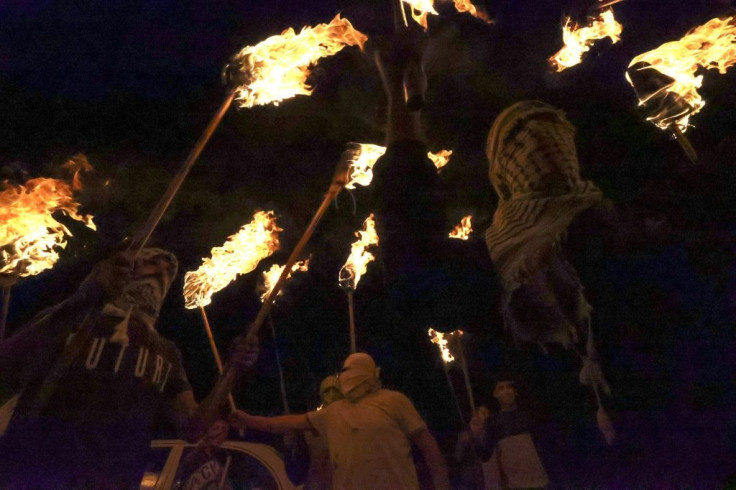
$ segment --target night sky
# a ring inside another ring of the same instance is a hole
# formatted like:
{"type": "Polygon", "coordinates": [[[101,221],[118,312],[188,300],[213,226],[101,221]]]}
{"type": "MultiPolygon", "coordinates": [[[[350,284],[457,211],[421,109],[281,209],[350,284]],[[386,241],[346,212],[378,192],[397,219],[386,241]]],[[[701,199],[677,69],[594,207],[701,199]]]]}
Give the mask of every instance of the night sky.
{"type": "MultiPolygon", "coordinates": [[[[561,47],[560,21],[564,12],[585,13],[585,1],[487,0],[483,3],[495,22],[491,27],[440,3],[440,17],[431,17],[425,66],[429,83],[424,121],[430,150],[454,149],[453,159],[440,176],[453,200],[447,212],[448,225],[471,213],[478,241],[492,219],[495,199],[487,178],[484,138],[496,114],[514,101],[536,97],[564,109],[576,127],[581,168],[620,209],[664,222],[663,233],[675,238],[648,254],[597,257],[594,269],[579,271],[594,307],[593,324],[613,396],[604,401],[620,433],[618,444],[608,448],[595,427],[595,399],[577,382],[577,356],[552,346],[546,354],[537,346],[514,346],[497,313],[475,325],[457,325],[468,331],[468,352],[476,398],[488,402],[493,372],[512,369],[522,377],[522,395],[544,420],[540,449],[552,481],[563,487],[595,486],[720,485],[736,470],[736,269],[735,187],[736,183],[736,69],[723,76],[708,71],[701,91],[707,103],[687,134],[702,157],[700,166],[691,165],[676,142],[643,119],[623,72],[633,57],[683,35],[688,29],[731,11],[730,1],[627,0],[614,8],[624,28],[621,43],[599,42],[580,65],[560,74],[550,72],[545,60],[561,47]]],[[[198,1],[0,2],[0,165],[19,165],[32,176],[48,176],[75,153],[85,153],[97,171],[81,198],[87,212],[94,213],[99,232],[76,231],[56,268],[14,286],[8,328],[12,332],[42,308],[69,296],[91,267],[144,220],[226,94],[219,74],[232,54],[284,29],[329,21],[339,11],[370,38],[392,30],[389,1],[198,1]]],[[[349,141],[383,144],[383,100],[375,67],[355,48],[348,48],[313,69],[314,95],[247,110],[231,108],[155,233],[154,243],[176,253],[181,269],[159,320],[159,329],[180,347],[196,394],[203,397],[215,381],[215,368],[198,312],[183,309],[182,277],[260,209],[274,209],[283,228],[281,250],[260,265],[258,271],[285,261],[322,199],[339,156],[349,141]]],[[[342,193],[323,219],[304,256],[312,254],[311,271],[292,280],[273,312],[292,410],[313,409],[319,380],[337,369],[349,350],[347,301],[336,279],[356,231],[371,210],[366,189],[342,193]]],[[[425,334],[397,324],[384,295],[381,268],[372,263],[355,296],[359,347],[371,353],[382,367],[386,385],[409,394],[449,455],[460,426],[435,349],[425,334]]],[[[217,295],[207,310],[222,349],[253,319],[260,305],[255,289],[259,273],[243,276],[217,295]]],[[[263,328],[261,357],[255,373],[235,395],[239,405],[256,413],[278,414],[281,407],[271,334],[263,328]]],[[[451,373],[468,418],[461,374],[451,373]]]]}

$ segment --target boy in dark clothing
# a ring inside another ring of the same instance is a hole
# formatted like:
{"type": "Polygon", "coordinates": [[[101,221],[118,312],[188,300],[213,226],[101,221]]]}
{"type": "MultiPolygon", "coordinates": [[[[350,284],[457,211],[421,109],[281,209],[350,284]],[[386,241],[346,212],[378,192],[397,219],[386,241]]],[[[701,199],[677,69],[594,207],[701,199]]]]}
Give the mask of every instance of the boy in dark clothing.
{"type": "MultiPolygon", "coordinates": [[[[0,345],[0,380],[21,394],[11,422],[0,442],[0,482],[11,488],[126,488],[139,485],[156,417],[160,414],[172,416],[186,438],[197,439],[217,417],[218,408],[206,403],[198,406],[186,376],[177,347],[157,332],[155,326],[159,311],[177,270],[176,257],[163,250],[146,247],[134,259],[130,253],[121,253],[97,265],[75,294],[63,302],[42,312],[26,327],[0,345]]],[[[257,358],[257,345],[239,345],[231,361],[242,370],[252,366],[257,358]]]]}

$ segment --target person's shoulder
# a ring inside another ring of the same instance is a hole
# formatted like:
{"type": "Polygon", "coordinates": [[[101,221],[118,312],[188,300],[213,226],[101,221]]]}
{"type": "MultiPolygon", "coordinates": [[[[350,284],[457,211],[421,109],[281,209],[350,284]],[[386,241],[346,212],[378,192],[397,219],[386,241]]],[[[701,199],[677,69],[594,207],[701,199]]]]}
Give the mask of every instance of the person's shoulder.
{"type": "Polygon", "coordinates": [[[381,389],[375,392],[374,395],[387,401],[390,401],[398,403],[407,403],[414,404],[409,397],[403,393],[399,391],[385,388],[381,388],[381,389]]]}

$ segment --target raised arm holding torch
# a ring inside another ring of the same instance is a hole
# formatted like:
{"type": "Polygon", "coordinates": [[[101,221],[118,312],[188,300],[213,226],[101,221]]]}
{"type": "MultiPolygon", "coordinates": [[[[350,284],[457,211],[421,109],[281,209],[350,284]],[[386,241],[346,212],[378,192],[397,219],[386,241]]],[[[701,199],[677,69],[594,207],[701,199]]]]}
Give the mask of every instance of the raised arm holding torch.
{"type": "MultiPolygon", "coordinates": [[[[286,263],[282,272],[259,311],[257,316],[249,328],[242,342],[246,343],[251,342],[255,339],[262,325],[269,313],[275,299],[279,293],[298,258],[303,250],[330,204],[347,184],[349,180],[349,163],[345,159],[341,159],[334,174],[329,188],[321,204],[303,235],[295,247],[286,263]]],[[[223,400],[230,393],[239,373],[229,364],[211,394],[215,406],[219,400],[223,400]]]]}

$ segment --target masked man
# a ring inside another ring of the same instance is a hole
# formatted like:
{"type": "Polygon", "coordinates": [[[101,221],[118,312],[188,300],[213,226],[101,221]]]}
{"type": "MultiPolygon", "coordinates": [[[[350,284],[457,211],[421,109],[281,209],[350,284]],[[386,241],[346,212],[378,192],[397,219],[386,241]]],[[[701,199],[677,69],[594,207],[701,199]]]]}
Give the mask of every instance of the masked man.
{"type": "Polygon", "coordinates": [[[339,377],[340,389],[344,397],[319,410],[303,414],[272,417],[259,417],[240,411],[234,413],[230,420],[233,425],[282,434],[289,430],[313,430],[327,440],[333,471],[333,488],[352,489],[391,488],[396,489],[419,489],[419,484],[411,453],[411,443],[417,446],[430,469],[436,489],[449,489],[449,482],[444,459],[433,436],[409,399],[399,392],[382,388],[378,375],[379,371],[373,359],[366,353],[354,353],[346,359],[339,377]]]}
{"type": "MultiPolygon", "coordinates": [[[[0,444],[0,481],[11,488],[128,488],[139,485],[155,422],[163,415],[174,419],[182,434],[189,439],[198,439],[216,418],[217,407],[197,404],[183,367],[180,353],[175,344],[159,334],[155,327],[160,309],[177,271],[177,260],[171,253],[155,248],[145,248],[133,259],[131,253],[121,253],[97,265],[75,294],[61,303],[42,312],[26,327],[0,345],[0,380],[21,394],[11,422],[0,444]]],[[[240,370],[252,366],[257,358],[257,346],[239,343],[231,360],[240,370]]]]}

